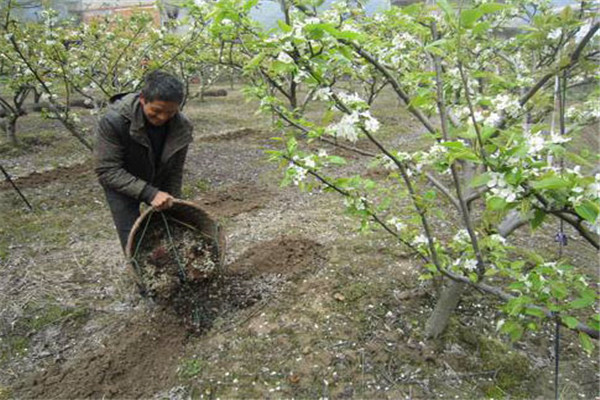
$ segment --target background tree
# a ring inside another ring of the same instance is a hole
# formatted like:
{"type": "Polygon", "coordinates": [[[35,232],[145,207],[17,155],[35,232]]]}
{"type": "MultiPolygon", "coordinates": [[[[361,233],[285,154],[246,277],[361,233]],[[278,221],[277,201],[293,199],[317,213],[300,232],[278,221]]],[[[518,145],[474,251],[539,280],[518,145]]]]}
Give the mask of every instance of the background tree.
{"type": "Polygon", "coordinates": [[[421,279],[443,276],[449,283],[427,325],[427,335],[435,336],[442,332],[464,289],[479,290],[499,296],[505,303],[502,330],[516,340],[527,329],[537,329],[542,320],[550,318],[581,332],[582,345],[590,349],[588,334],[598,338],[598,319],[592,313],[598,294],[590,287],[584,271],[548,254],[535,254],[505,241],[525,223],[536,229],[546,218],[556,218],[562,225],[569,225],[588,243],[598,250],[599,179],[588,174],[595,157],[566,144],[576,135],[579,122],[566,119],[566,87],[587,75],[597,54],[595,11],[585,2],[576,11],[566,7],[560,14],[538,2],[534,16],[528,15],[532,4],[520,1],[509,4],[479,3],[455,9],[443,0],[437,7],[418,4],[370,18],[336,5],[319,16],[310,11],[310,3],[289,2],[285,22],[279,21],[280,29],[260,34],[246,15],[252,4],[222,1],[215,4],[213,32],[216,38],[228,37],[248,62],[244,68],[266,78],[261,81],[254,79],[248,92],[261,99],[261,109],[276,115],[284,136],[285,150],[272,152],[273,159],[281,162],[286,171],[284,182],[310,189],[321,187],[341,194],[349,211],[361,219],[363,229],[381,228],[420,257],[426,270],[421,279]],[[423,127],[422,146],[414,151],[398,147],[389,133],[398,127],[384,125],[371,113],[370,103],[347,86],[335,86],[340,70],[351,83],[377,81],[389,86],[399,101],[423,127]],[[312,145],[318,139],[341,146],[371,160],[371,165],[388,171],[385,181],[373,181],[360,174],[341,177],[335,166],[348,162],[312,145]],[[310,118],[290,100],[289,93],[280,89],[290,76],[315,93],[327,110],[328,118],[310,118]],[[530,17],[532,28],[506,36],[517,17],[530,17]],[[569,159],[569,163],[555,164],[556,159],[569,159]],[[447,220],[459,229],[447,230],[447,220]],[[560,129],[551,123],[560,119],[560,129]]]}

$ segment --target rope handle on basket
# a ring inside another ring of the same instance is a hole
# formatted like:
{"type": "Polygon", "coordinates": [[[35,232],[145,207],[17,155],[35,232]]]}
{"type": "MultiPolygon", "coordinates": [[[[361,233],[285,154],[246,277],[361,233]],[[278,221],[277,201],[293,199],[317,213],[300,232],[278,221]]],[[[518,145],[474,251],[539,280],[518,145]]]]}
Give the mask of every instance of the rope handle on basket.
{"type": "Polygon", "coordinates": [[[162,218],[165,225],[166,230],[169,241],[169,244],[175,257],[179,270],[179,278],[182,283],[186,282],[185,272],[185,268],[182,263],[174,243],[166,216],[162,212],[161,214],[162,218]]]}
{"type": "Polygon", "coordinates": [[[154,210],[149,210],[148,217],[145,224],[140,237],[136,245],[136,248],[130,260],[134,266],[135,269],[140,280],[140,285],[144,291],[146,290],[141,269],[137,259],[137,255],[142,243],[144,238],[152,216],[154,214],[154,210]]]}

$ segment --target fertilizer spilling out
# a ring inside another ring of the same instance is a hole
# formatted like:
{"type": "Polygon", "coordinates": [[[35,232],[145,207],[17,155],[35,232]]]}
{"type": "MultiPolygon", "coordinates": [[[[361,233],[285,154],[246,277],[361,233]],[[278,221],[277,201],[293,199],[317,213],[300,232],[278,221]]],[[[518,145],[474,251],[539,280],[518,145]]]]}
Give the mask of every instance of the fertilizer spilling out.
{"type": "Polygon", "coordinates": [[[144,236],[140,238],[139,247],[134,255],[134,262],[140,285],[148,296],[160,303],[167,303],[187,284],[201,283],[215,277],[219,272],[218,256],[215,251],[213,242],[204,236],[202,232],[187,224],[172,218],[161,215],[162,218],[156,217],[149,221],[144,236]]]}

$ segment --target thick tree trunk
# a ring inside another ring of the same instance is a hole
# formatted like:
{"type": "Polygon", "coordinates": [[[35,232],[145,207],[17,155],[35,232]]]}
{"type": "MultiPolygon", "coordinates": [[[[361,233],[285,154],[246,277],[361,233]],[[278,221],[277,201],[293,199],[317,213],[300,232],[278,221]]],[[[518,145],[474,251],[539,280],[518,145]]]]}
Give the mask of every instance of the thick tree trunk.
{"type": "Polygon", "coordinates": [[[437,338],[445,330],[450,318],[458,304],[461,296],[464,291],[466,284],[461,282],[451,281],[450,280],[443,290],[438,300],[432,313],[426,323],[425,332],[425,336],[428,338],[437,338]]]}

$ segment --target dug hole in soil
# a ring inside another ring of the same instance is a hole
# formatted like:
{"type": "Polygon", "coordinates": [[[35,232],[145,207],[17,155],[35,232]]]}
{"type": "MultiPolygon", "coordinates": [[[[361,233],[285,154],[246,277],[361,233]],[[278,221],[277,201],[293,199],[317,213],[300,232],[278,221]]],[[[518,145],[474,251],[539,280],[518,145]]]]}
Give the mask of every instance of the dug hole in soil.
{"type": "Polygon", "coordinates": [[[201,335],[211,328],[216,318],[223,318],[268,298],[282,289],[284,283],[309,266],[322,261],[320,245],[306,238],[285,235],[256,245],[250,248],[235,261],[226,267],[222,263],[225,245],[223,232],[211,218],[196,206],[186,203],[168,213],[145,212],[137,222],[128,244],[128,253],[137,260],[139,276],[135,278],[138,284],[145,288],[147,299],[154,305],[144,314],[135,316],[103,343],[101,347],[84,355],[51,367],[30,377],[14,388],[16,397],[33,398],[123,398],[128,397],[143,398],[152,397],[177,383],[177,367],[189,335],[201,335]],[[189,211],[189,205],[196,208],[195,217],[184,216],[183,210],[189,211]]]}

